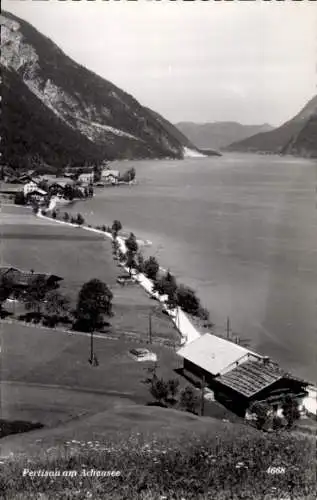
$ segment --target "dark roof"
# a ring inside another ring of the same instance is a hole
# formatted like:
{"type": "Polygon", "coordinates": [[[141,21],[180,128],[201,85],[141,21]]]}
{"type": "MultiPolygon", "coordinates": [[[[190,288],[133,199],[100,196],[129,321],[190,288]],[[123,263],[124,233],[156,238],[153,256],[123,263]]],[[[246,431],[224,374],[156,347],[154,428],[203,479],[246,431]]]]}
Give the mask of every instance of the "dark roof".
{"type": "Polygon", "coordinates": [[[226,386],[247,397],[251,397],[280,379],[285,378],[296,380],[300,382],[304,385],[307,383],[282,370],[279,365],[271,360],[262,359],[260,360],[250,360],[243,363],[223,375],[216,378],[221,384],[226,386]]]}
{"type": "Polygon", "coordinates": [[[47,281],[61,281],[63,278],[53,274],[45,273],[36,273],[34,272],[21,270],[17,268],[11,267],[0,267],[0,276],[9,276],[12,278],[16,285],[28,285],[33,278],[43,277],[47,279],[47,281]]]}

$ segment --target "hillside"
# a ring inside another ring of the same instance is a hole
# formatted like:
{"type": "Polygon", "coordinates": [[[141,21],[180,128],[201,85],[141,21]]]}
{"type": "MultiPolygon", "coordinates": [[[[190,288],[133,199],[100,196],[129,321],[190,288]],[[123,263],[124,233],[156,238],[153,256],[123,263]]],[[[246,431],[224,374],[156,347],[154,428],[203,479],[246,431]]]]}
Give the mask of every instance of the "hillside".
{"type": "Polygon", "coordinates": [[[287,145],[283,151],[283,153],[297,155],[295,156],[310,157],[317,158],[317,113],[311,117],[300,131],[287,145]]]}
{"type": "Polygon", "coordinates": [[[272,130],[271,126],[267,124],[259,125],[245,125],[235,122],[224,122],[204,123],[180,122],[175,126],[194,143],[196,147],[203,149],[210,149],[210,148],[218,150],[227,146],[233,142],[242,140],[255,134],[272,130]]]}
{"type": "Polygon", "coordinates": [[[233,143],[226,148],[229,151],[254,152],[304,154],[304,156],[314,156],[316,153],[316,129],[315,118],[317,114],[317,96],[314,96],[296,116],[279,127],[271,131],[257,134],[249,138],[242,141],[233,143]]]}
{"type": "Polygon", "coordinates": [[[4,130],[3,161],[20,166],[28,161],[28,157],[38,154],[46,163],[53,164],[69,161],[73,163],[81,163],[84,159],[98,161],[102,158],[156,158],[165,157],[182,158],[185,145],[172,124],[158,119],[151,111],[144,107],[129,94],[69,58],[50,40],[41,34],[28,23],[6,12],[2,12],[1,21],[1,67],[4,73],[5,83],[3,101],[4,130]],[[13,152],[16,148],[17,137],[23,137],[23,147],[12,157],[13,152]],[[20,119],[16,116],[17,102],[24,104],[20,119]],[[38,139],[38,130],[43,127],[40,137],[46,140],[44,145],[38,139]],[[48,122],[52,137],[47,138],[48,122]],[[55,152],[56,140],[59,154],[55,152]],[[26,158],[23,151],[29,151],[26,158]]]}

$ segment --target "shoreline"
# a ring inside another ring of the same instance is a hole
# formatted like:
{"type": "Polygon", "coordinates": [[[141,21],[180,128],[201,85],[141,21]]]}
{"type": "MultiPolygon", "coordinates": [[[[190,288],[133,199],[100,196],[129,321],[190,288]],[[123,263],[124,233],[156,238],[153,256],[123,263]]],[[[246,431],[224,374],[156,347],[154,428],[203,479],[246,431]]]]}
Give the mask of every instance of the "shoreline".
{"type": "MultiPolygon", "coordinates": [[[[183,346],[199,338],[206,333],[211,333],[206,328],[206,332],[202,333],[192,324],[187,314],[178,307],[175,309],[169,309],[166,304],[166,297],[164,297],[152,292],[153,282],[150,280],[142,273],[137,273],[133,270],[131,274],[133,279],[142,287],[144,291],[154,299],[159,301],[163,309],[168,315],[178,331],[181,338],[180,344],[183,346]]],[[[308,388],[307,386],[308,396],[304,399],[303,404],[308,416],[317,417],[317,386],[315,386],[310,382],[308,388]]],[[[45,219],[52,220],[57,223],[61,224],[65,224],[72,227],[79,227],[82,229],[102,235],[109,239],[113,239],[111,233],[90,227],[84,226],[77,226],[69,222],[53,219],[43,215],[39,212],[36,216],[45,219]]],[[[117,238],[121,251],[125,253],[126,249],[123,237],[118,236],[117,238]]],[[[120,264],[123,269],[129,273],[129,269],[124,264],[120,264]]],[[[160,266],[160,272],[166,270],[160,266]]],[[[142,246],[142,240],[137,240],[142,246]]]]}

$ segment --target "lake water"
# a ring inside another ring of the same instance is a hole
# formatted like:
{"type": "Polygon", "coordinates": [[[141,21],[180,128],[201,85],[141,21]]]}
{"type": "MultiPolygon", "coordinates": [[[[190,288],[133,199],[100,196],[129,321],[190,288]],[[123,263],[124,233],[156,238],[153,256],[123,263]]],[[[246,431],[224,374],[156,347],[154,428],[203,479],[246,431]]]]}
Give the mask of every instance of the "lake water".
{"type": "Polygon", "coordinates": [[[313,382],[317,381],[317,187],[317,167],[315,161],[271,156],[227,154],[220,158],[192,159],[181,161],[155,161],[121,162],[120,171],[132,166],[136,167],[138,186],[97,189],[94,199],[74,205],[72,211],[82,213],[89,224],[111,224],[114,219],[119,219],[126,230],[135,232],[138,237],[151,240],[153,244],[150,253],[156,255],[162,267],[169,267],[179,280],[196,289],[203,303],[209,310],[218,329],[225,329],[226,317],[230,317],[232,330],[248,341],[253,348],[278,360],[284,367],[313,382]]]}

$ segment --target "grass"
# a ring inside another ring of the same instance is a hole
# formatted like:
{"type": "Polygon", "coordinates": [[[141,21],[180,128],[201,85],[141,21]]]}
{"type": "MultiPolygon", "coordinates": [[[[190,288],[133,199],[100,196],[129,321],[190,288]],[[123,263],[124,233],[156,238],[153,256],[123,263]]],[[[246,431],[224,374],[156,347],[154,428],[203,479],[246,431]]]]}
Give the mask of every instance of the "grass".
{"type": "MultiPolygon", "coordinates": [[[[168,435],[163,436],[154,432],[146,434],[135,427],[127,433],[125,429],[102,436],[96,434],[94,438],[87,441],[83,432],[80,439],[70,438],[61,445],[56,444],[31,456],[21,455],[3,462],[0,472],[0,485],[5,498],[40,498],[60,499],[64,498],[123,499],[198,499],[226,500],[231,499],[274,499],[291,498],[314,499],[316,494],[315,469],[312,459],[314,455],[314,445],[312,440],[300,438],[294,439],[287,435],[265,436],[240,426],[232,426],[218,422],[207,428],[199,418],[195,416],[196,429],[189,436],[188,429],[191,423],[182,421],[181,415],[174,415],[173,439],[168,435]],[[118,477],[85,477],[84,471],[119,471],[118,477]],[[53,471],[56,477],[30,477],[27,473],[23,475],[23,469],[53,471]],[[275,475],[268,473],[268,467],[284,467],[284,473],[275,475]],[[185,429],[185,433],[179,432],[175,424],[176,418],[185,429]],[[63,476],[63,471],[76,471],[72,478],[63,476]]],[[[146,416],[160,418],[161,410],[146,416]]],[[[92,417],[88,422],[94,430],[95,423],[92,417]]],[[[111,413],[97,417],[108,419],[111,413]]],[[[121,413],[118,421],[123,421],[121,413]]]]}
{"type": "Polygon", "coordinates": [[[112,330],[117,333],[127,332],[141,339],[147,338],[149,329],[149,312],[153,311],[152,324],[153,337],[170,340],[175,343],[179,340],[179,336],[170,320],[161,311],[139,286],[133,285],[123,288],[117,284],[116,279],[122,272],[113,259],[111,244],[109,239],[96,233],[86,231],[80,228],[61,225],[49,220],[38,219],[25,207],[3,206],[1,210],[0,225],[0,234],[5,243],[2,247],[1,256],[1,264],[18,267],[22,269],[33,269],[38,272],[54,273],[64,278],[60,287],[60,291],[70,296],[73,307],[75,305],[78,293],[83,283],[93,278],[101,279],[109,285],[114,295],[113,308],[115,315],[111,320],[112,330]]]}

